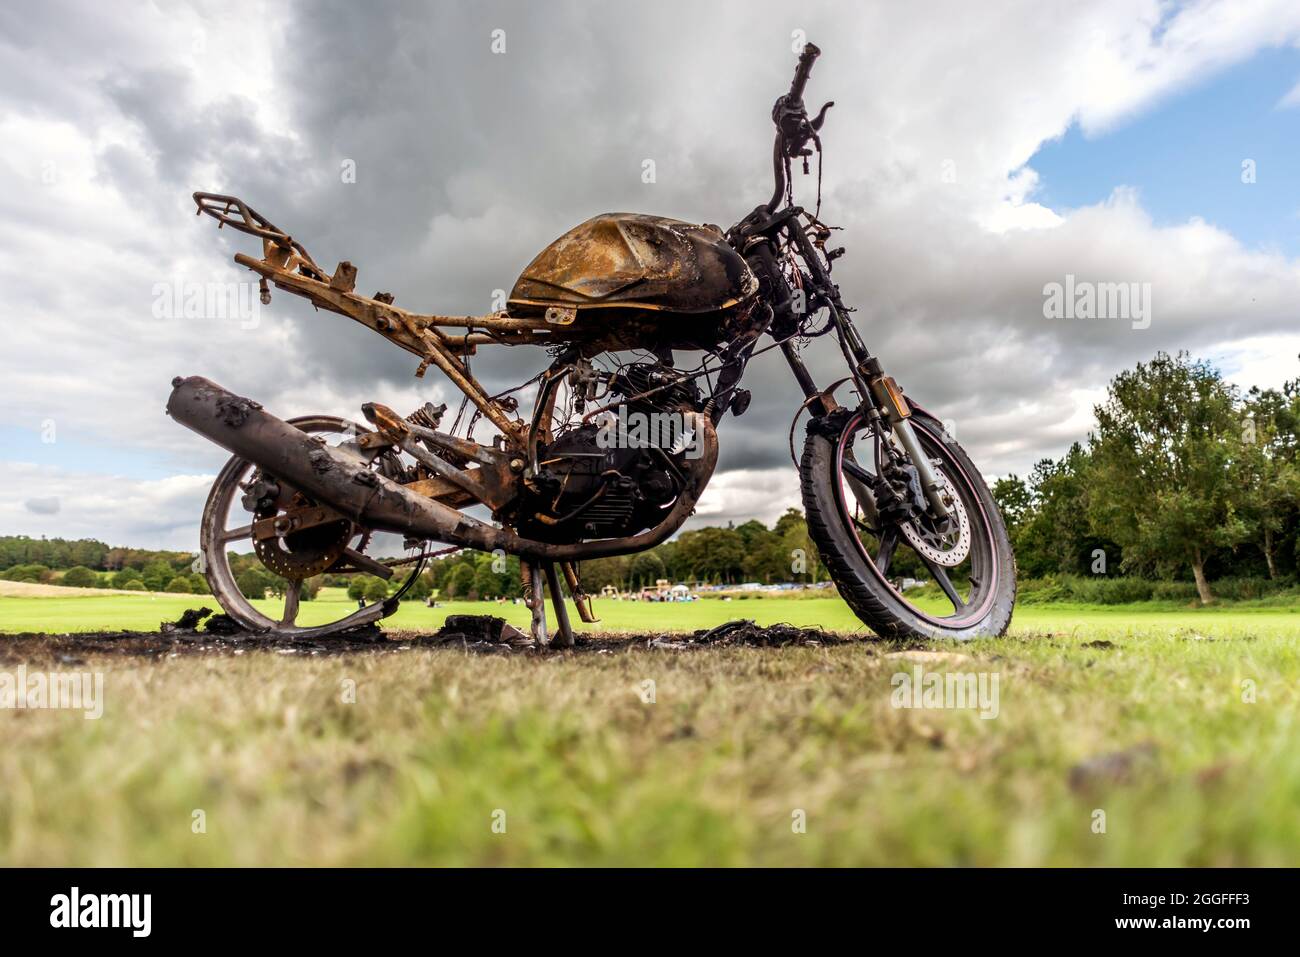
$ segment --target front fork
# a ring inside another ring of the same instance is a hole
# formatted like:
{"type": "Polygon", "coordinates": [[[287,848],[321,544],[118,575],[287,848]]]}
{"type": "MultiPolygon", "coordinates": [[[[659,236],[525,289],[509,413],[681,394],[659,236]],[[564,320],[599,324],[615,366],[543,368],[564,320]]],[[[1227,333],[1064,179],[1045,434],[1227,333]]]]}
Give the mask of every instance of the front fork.
{"type": "MultiPolygon", "coordinates": [[[[895,380],[885,374],[878,359],[870,353],[839,301],[837,289],[804,231],[791,227],[787,232],[812,272],[814,281],[819,288],[831,291],[827,303],[842,351],[874,427],[882,431],[886,421],[914,467],[933,516],[941,529],[950,520],[950,511],[943,499],[942,486],[910,423],[911,409],[895,380]]],[[[811,399],[819,395],[819,390],[789,339],[782,343],[782,351],[807,398],[811,399]]]]}
{"type": "MultiPolygon", "coordinates": [[[[855,364],[853,378],[867,408],[867,416],[875,428],[883,433],[886,421],[916,471],[932,515],[940,528],[944,528],[952,515],[943,497],[943,488],[910,423],[911,409],[897,382],[890,376],[885,375],[878,359],[868,354],[865,360],[855,364]]],[[[783,344],[782,351],[809,399],[820,394],[800,357],[788,343],[783,344]]],[[[842,336],[841,342],[847,354],[852,349],[842,336]]]]}
{"type": "Polygon", "coordinates": [[[910,422],[911,410],[894,378],[884,375],[877,360],[872,357],[868,360],[876,372],[867,382],[878,407],[883,409],[891,428],[917,472],[920,483],[932,513],[942,528],[950,517],[950,512],[942,497],[942,488],[929,458],[922,449],[910,422]]]}

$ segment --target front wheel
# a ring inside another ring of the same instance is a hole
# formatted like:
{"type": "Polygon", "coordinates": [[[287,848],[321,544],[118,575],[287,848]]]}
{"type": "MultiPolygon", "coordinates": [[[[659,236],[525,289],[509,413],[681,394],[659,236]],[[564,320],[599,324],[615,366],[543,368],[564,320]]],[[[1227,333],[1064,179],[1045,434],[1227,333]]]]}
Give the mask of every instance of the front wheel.
{"type": "Polygon", "coordinates": [[[890,466],[891,452],[859,414],[830,416],[810,428],[801,463],[801,487],[810,535],[842,597],[860,619],[883,637],[965,640],[1003,635],[1010,622],[1016,591],[1015,562],[1005,525],[990,490],[967,455],[934,418],[917,410],[909,421],[941,484],[953,519],[947,529],[937,529],[914,494],[909,498],[905,475],[890,466]],[[891,495],[889,483],[903,494],[891,495]]]}

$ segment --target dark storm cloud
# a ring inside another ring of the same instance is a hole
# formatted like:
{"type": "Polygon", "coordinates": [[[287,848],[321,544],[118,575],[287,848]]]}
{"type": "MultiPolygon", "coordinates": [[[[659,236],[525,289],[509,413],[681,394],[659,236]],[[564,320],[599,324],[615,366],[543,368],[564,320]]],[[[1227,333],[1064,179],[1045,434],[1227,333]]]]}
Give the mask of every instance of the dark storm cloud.
{"type": "MultiPolygon", "coordinates": [[[[448,393],[436,376],[413,380],[414,359],[358,326],[279,292],[254,326],[150,315],[158,282],[242,279],[229,257],[257,242],[193,217],[191,190],[234,192],[304,243],[327,270],[344,258],[359,266],[362,292],[393,291],[400,305],[425,312],[484,312],[540,248],[584,218],[619,209],[730,225],[770,192],[771,101],[788,86],[799,30],[824,48],[807,96],[838,101],[827,122],[823,214],[848,252],[834,271],[865,339],[915,399],[949,421],[986,471],[1021,469],[1084,434],[1095,394],[1116,371],[1163,348],[1204,349],[1234,337],[1291,333],[1300,296],[1300,266],[1200,223],[1155,227],[1130,193],[1089,209],[1054,212],[1035,205],[1030,158],[1074,121],[1096,131],[1260,47],[1296,40],[1300,14],[1250,5],[1195,5],[1164,16],[1155,0],[1087,5],[1029,3],[979,11],[958,2],[927,15],[905,5],[738,3],[310,3],[115,7],[60,3],[0,10],[0,175],[21,187],[0,193],[0,282],[24,295],[7,307],[8,349],[0,364],[6,423],[29,429],[50,418],[120,449],[146,450],[173,468],[166,489],[41,473],[65,501],[60,521],[86,529],[105,519],[90,488],[114,490],[132,527],[170,535],[147,521],[148,502],[167,496],[166,522],[183,522],[221,454],[160,416],[171,375],[200,371],[286,415],[312,410],[351,413],[368,397],[401,406],[448,393]],[[1151,282],[1154,306],[1150,328],[1044,318],[1042,287],[1069,274],[1097,281],[1151,282]],[[644,161],[654,161],[654,183],[642,181],[644,161]]],[[[725,420],[712,517],[772,512],[793,492],[786,435],[800,398],[778,353],[758,357],[744,381],[755,397],[745,417],[725,420]]],[[[540,349],[483,350],[473,368],[492,389],[515,384],[545,365],[540,349]]],[[[830,340],[817,340],[805,354],[823,384],[843,376],[843,363],[830,340]]],[[[800,200],[813,202],[811,178],[799,180],[800,200]]],[[[32,482],[26,469],[9,469],[10,483],[32,482]]]]}

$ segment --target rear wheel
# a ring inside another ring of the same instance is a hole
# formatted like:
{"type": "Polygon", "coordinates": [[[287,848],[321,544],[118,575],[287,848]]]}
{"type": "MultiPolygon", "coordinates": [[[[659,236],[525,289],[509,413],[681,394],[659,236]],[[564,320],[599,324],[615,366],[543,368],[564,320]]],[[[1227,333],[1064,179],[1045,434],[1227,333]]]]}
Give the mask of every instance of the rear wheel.
{"type": "MultiPolygon", "coordinates": [[[[317,637],[376,622],[396,609],[397,599],[412,585],[424,566],[422,560],[408,563],[380,562],[365,554],[372,537],[369,530],[348,520],[330,521],[264,538],[254,534],[259,524],[283,516],[291,508],[299,513],[315,504],[287,485],[261,472],[254,464],[237,456],[231,458],[217,476],[205,507],[199,533],[204,574],[213,594],[227,614],[246,629],[299,638],[317,637]],[[307,578],[327,572],[334,574],[369,574],[400,584],[394,596],[366,603],[359,608],[340,603],[339,611],[353,610],[325,624],[299,625],[301,583],[307,578]],[[240,587],[229,557],[231,548],[254,550],[262,566],[284,581],[282,606],[276,618],[261,611],[240,587]]],[[[347,420],[331,416],[306,416],[289,420],[290,424],[336,447],[355,448],[352,440],[365,430],[347,420]]]]}
{"type": "Polygon", "coordinates": [[[882,636],[964,640],[1004,634],[1009,624],[1016,591],[1014,556],[1002,517],[987,486],[968,456],[932,416],[916,411],[909,420],[940,481],[953,521],[943,530],[918,509],[877,501],[882,479],[899,477],[889,469],[890,451],[859,414],[821,421],[822,429],[810,429],[801,464],[801,486],[810,534],[839,592],[860,619],[882,636]],[[902,573],[911,568],[934,583],[934,588],[906,588],[902,573]],[[828,420],[838,425],[825,429],[828,420]]]}

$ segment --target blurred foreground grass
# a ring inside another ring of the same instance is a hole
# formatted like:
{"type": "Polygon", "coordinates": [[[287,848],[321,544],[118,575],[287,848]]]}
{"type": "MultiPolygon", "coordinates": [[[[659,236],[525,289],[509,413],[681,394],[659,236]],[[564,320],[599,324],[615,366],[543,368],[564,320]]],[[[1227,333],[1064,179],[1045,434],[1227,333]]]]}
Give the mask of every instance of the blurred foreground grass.
{"type": "MultiPolygon", "coordinates": [[[[779,865],[1279,865],[1300,863],[1300,659],[1296,615],[1283,611],[1142,611],[1051,606],[1018,611],[1011,636],[959,646],[930,646],[951,657],[919,661],[873,639],[845,646],[648,650],[639,642],[607,653],[476,655],[453,649],[404,648],[336,658],[257,652],[230,657],[106,658],[43,666],[105,672],[105,714],[98,722],[68,712],[0,710],[0,865],[436,864],[779,865]],[[908,710],[891,706],[891,677],[917,668],[998,675],[998,717],[982,720],[976,710],[908,710]],[[204,812],[207,833],[191,832],[196,810],[204,812]],[[1097,810],[1105,813],[1105,833],[1094,833],[1097,810]],[[801,810],[807,830],[791,828],[801,810]]],[[[746,617],[848,630],[855,622],[837,598],[822,600],[599,605],[607,628],[657,631],[746,617]]],[[[412,607],[401,610],[428,630],[448,611],[501,612],[491,606],[412,607]]],[[[161,596],[149,609],[149,625],[167,617],[161,596]]],[[[11,598],[0,607],[0,628],[12,629],[11,598]]],[[[197,599],[175,595],[177,613],[197,599]]]]}

